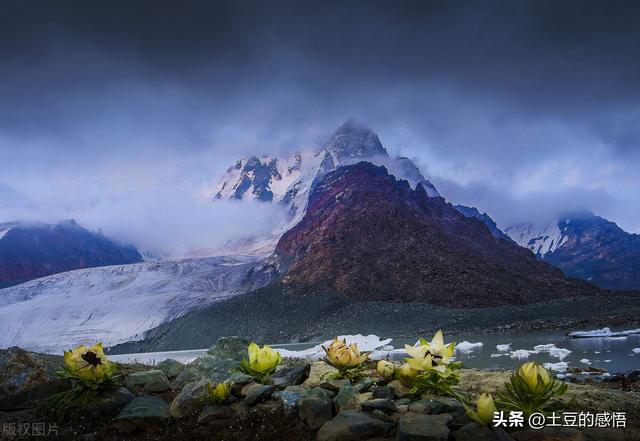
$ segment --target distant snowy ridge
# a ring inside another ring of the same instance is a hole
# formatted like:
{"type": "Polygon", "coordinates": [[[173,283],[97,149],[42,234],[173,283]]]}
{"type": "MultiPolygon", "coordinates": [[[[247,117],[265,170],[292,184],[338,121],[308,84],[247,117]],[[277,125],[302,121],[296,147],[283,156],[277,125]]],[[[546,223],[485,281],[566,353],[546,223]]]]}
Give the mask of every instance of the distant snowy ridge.
{"type": "Polygon", "coordinates": [[[532,224],[525,223],[512,226],[506,229],[505,233],[521,246],[529,249],[540,258],[544,258],[547,253],[551,253],[563,245],[567,241],[567,237],[557,224],[555,223],[541,227],[537,227],[532,224]]]}

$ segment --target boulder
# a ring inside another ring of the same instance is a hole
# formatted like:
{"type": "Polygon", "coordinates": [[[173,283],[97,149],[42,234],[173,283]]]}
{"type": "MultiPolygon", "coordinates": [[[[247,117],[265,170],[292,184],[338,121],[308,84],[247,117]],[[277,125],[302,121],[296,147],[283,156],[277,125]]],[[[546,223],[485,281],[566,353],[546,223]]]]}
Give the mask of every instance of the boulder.
{"type": "Polygon", "coordinates": [[[85,412],[88,416],[95,417],[114,414],[124,408],[128,403],[134,399],[134,395],[127,389],[123,387],[105,391],[96,401],[89,405],[85,412]]]}
{"type": "Polygon", "coordinates": [[[451,413],[464,413],[464,406],[456,399],[452,397],[442,396],[430,394],[422,394],[422,401],[426,403],[430,400],[434,403],[431,403],[432,409],[431,414],[451,413]]]}
{"type": "Polygon", "coordinates": [[[172,417],[177,418],[182,418],[190,415],[199,410],[203,405],[203,398],[206,396],[208,380],[199,380],[186,385],[180,393],[175,397],[170,406],[169,412],[172,417]]]}
{"type": "Polygon", "coordinates": [[[500,438],[497,433],[486,426],[475,422],[466,425],[457,430],[452,432],[451,436],[454,441],[506,441],[512,439],[506,434],[507,438],[500,438]]]}
{"type": "Polygon", "coordinates": [[[307,424],[311,430],[316,430],[332,418],[332,403],[329,399],[304,397],[300,399],[298,406],[298,412],[299,418],[307,424]]]}
{"type": "Polygon", "coordinates": [[[155,370],[160,370],[165,373],[166,377],[170,379],[174,379],[181,373],[185,366],[184,364],[176,360],[172,359],[167,359],[155,366],[155,370]]]}
{"type": "Polygon", "coordinates": [[[357,409],[359,405],[358,400],[358,391],[349,384],[342,387],[339,391],[336,396],[333,400],[337,414],[346,410],[352,410],[357,409]]]}
{"type": "Polygon", "coordinates": [[[349,380],[345,379],[341,379],[339,380],[326,380],[320,383],[318,387],[337,393],[340,389],[341,388],[347,384],[351,384],[349,380]]]}
{"type": "Polygon", "coordinates": [[[147,371],[132,373],[127,378],[127,385],[130,389],[138,391],[143,390],[148,393],[158,393],[167,391],[171,389],[171,385],[165,373],[162,370],[156,369],[147,371]]]}
{"type": "Polygon", "coordinates": [[[373,384],[373,380],[369,377],[365,377],[363,378],[362,378],[355,384],[353,386],[357,391],[361,393],[365,392],[369,390],[373,384]]]}
{"type": "Polygon", "coordinates": [[[298,386],[289,386],[282,391],[277,391],[272,394],[273,397],[281,402],[285,414],[290,417],[294,417],[298,415],[298,406],[299,400],[309,392],[308,388],[299,384],[298,386]]]}
{"type": "Polygon", "coordinates": [[[311,368],[311,364],[305,361],[305,362],[295,364],[291,366],[282,367],[270,377],[268,383],[280,389],[283,389],[289,386],[301,385],[309,376],[311,368]]]}
{"type": "Polygon", "coordinates": [[[222,337],[217,340],[216,344],[211,347],[208,351],[208,354],[220,358],[225,358],[239,361],[248,356],[247,348],[251,341],[245,338],[234,336],[230,336],[228,337],[222,337]]]}
{"type": "Polygon", "coordinates": [[[362,410],[367,412],[371,412],[374,410],[378,410],[383,412],[388,415],[390,415],[397,412],[397,408],[394,402],[390,400],[386,399],[372,399],[366,401],[362,403],[362,410]]]}
{"type": "Polygon", "coordinates": [[[413,394],[410,388],[404,385],[398,380],[394,380],[388,383],[388,387],[392,388],[394,392],[396,398],[410,398],[413,394]]]}
{"type": "Polygon", "coordinates": [[[246,394],[244,403],[248,406],[252,406],[260,402],[267,400],[271,395],[275,387],[271,385],[263,385],[259,384],[249,390],[246,394]]]}
{"type": "Polygon", "coordinates": [[[447,424],[451,419],[451,415],[426,415],[411,413],[406,413],[401,416],[399,421],[397,437],[398,441],[447,441],[450,432],[447,424]]]}
{"type": "Polygon", "coordinates": [[[169,417],[169,404],[159,397],[143,395],[132,399],[116,417],[116,426],[119,430],[130,433],[137,429],[141,429],[147,432],[156,432],[162,430],[165,422],[169,417]]]}
{"type": "Polygon", "coordinates": [[[408,403],[408,411],[411,412],[421,414],[431,414],[434,409],[442,405],[434,400],[426,399],[421,399],[416,401],[408,403]]]}
{"type": "Polygon", "coordinates": [[[584,437],[581,431],[575,429],[563,427],[546,427],[540,430],[534,430],[532,429],[515,432],[511,434],[512,438],[517,441],[583,441],[584,437]]]}
{"type": "Polygon", "coordinates": [[[347,410],[339,414],[334,418],[322,425],[317,435],[317,441],[353,441],[366,440],[377,437],[388,437],[393,435],[394,425],[390,423],[377,419],[364,412],[355,410],[347,410]]]}
{"type": "Polygon", "coordinates": [[[395,398],[395,394],[392,388],[391,388],[387,386],[382,386],[384,387],[379,387],[374,390],[373,393],[373,397],[376,398],[380,398],[393,400],[395,398]]]}
{"type": "Polygon", "coordinates": [[[29,401],[47,398],[57,393],[70,389],[71,385],[68,381],[58,378],[54,372],[61,370],[63,365],[63,357],[31,353],[17,347],[12,347],[6,350],[0,350],[0,408],[5,410],[12,409],[29,401]]]}
{"type": "Polygon", "coordinates": [[[318,387],[313,387],[308,393],[307,395],[308,397],[325,399],[330,400],[336,395],[334,392],[318,387]]]}
{"type": "Polygon", "coordinates": [[[191,363],[185,366],[173,383],[174,389],[179,389],[188,383],[204,379],[216,382],[224,381],[233,376],[234,372],[238,367],[242,359],[247,357],[247,348],[249,340],[238,337],[221,337],[215,345],[211,347],[207,353],[199,357],[191,363]]]}
{"type": "Polygon", "coordinates": [[[222,419],[226,419],[232,417],[234,413],[232,407],[225,405],[210,405],[206,406],[200,414],[197,421],[198,424],[208,424],[215,421],[222,419]]]}

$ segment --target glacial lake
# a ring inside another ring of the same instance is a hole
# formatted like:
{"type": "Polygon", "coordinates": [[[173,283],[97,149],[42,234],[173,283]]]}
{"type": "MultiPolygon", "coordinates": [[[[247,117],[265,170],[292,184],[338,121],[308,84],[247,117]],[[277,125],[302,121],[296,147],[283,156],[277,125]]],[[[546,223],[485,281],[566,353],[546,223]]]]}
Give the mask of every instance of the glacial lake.
{"type": "MultiPolygon", "coordinates": [[[[624,337],[568,338],[564,331],[532,331],[523,332],[484,334],[462,334],[445,335],[445,342],[454,341],[458,343],[465,341],[473,343],[481,342],[483,346],[474,346],[467,352],[457,351],[455,355],[458,361],[462,361],[465,368],[514,368],[526,361],[536,361],[542,364],[551,363],[566,362],[569,368],[574,367],[586,368],[590,366],[605,369],[612,374],[640,368],[640,353],[634,353],[633,348],[640,348],[640,334],[634,334],[624,337]],[[552,356],[547,349],[536,352],[535,346],[552,345],[559,351],[552,351],[566,354],[562,359],[552,356]],[[511,344],[509,351],[499,351],[495,346],[511,344]],[[517,353],[523,354],[528,351],[528,357],[516,357],[517,353]],[[561,349],[571,350],[569,354],[561,349]],[[515,350],[525,350],[514,354],[515,350]]],[[[115,355],[110,355],[111,360],[123,362],[137,362],[153,364],[168,358],[172,358],[183,362],[187,362],[206,352],[207,349],[115,355]]],[[[323,342],[306,342],[304,343],[270,344],[275,348],[280,348],[294,351],[308,349],[323,342]]],[[[406,344],[414,344],[417,339],[395,339],[390,344],[400,350],[406,344]]],[[[393,353],[392,358],[402,359],[405,355],[393,353]]]]}

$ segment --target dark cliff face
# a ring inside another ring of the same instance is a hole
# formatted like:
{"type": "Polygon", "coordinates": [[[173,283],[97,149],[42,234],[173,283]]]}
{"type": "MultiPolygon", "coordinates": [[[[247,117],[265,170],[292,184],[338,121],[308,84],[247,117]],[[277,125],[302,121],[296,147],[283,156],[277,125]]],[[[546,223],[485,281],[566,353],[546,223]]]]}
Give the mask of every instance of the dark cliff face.
{"type": "Polygon", "coordinates": [[[454,208],[461,213],[466,217],[473,217],[478,219],[484,223],[494,237],[506,240],[511,241],[511,238],[507,235],[499,228],[494,220],[485,212],[481,213],[478,209],[474,207],[470,207],[462,205],[455,205],[454,208]]]}
{"type": "Polygon", "coordinates": [[[627,233],[615,223],[589,213],[584,213],[579,216],[574,215],[560,220],[558,226],[566,238],[563,244],[554,251],[545,255],[544,260],[561,269],[569,276],[583,279],[603,288],[623,290],[640,290],[640,235],[627,233]]]}
{"type": "Polygon", "coordinates": [[[283,235],[275,250],[287,269],[283,277],[283,284],[300,289],[316,286],[329,287],[353,299],[430,303],[455,307],[467,307],[530,303],[560,297],[593,294],[600,291],[587,283],[565,278],[560,270],[536,259],[533,253],[510,242],[494,237],[480,220],[466,217],[441,198],[429,198],[421,185],[413,191],[406,181],[396,179],[384,169],[364,162],[339,168],[317,181],[311,193],[306,215],[300,223],[283,235]]]}
{"type": "Polygon", "coordinates": [[[135,248],[115,243],[101,234],[88,231],[72,221],[66,221],[55,225],[41,224],[3,224],[2,228],[7,230],[0,240],[0,287],[5,287],[52,274],[81,268],[141,262],[142,257],[135,248]]]}

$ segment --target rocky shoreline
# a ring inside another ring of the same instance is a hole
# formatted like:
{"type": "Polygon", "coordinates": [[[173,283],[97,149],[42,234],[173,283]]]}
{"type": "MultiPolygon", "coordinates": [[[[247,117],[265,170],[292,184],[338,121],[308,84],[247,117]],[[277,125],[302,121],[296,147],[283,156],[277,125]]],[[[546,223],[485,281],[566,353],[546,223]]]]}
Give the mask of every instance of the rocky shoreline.
{"type": "MultiPolygon", "coordinates": [[[[413,394],[397,380],[387,383],[372,375],[353,383],[346,380],[326,380],[327,374],[334,370],[323,362],[286,359],[265,384],[255,383],[249,376],[235,372],[239,360],[246,355],[247,340],[235,337],[220,339],[208,352],[187,365],[169,359],[153,367],[142,365],[119,365],[119,384],[82,412],[55,415],[47,405],[46,398],[70,386],[52,374],[61,367],[62,357],[40,355],[13,348],[0,352],[0,426],[17,429],[20,424],[42,422],[55,423],[56,433],[51,439],[98,440],[180,439],[185,440],[307,440],[330,441],[353,440],[516,440],[631,440],[640,438],[640,392],[623,392],[617,384],[600,385],[595,383],[572,384],[566,398],[569,410],[596,412],[627,412],[627,429],[592,429],[548,428],[544,430],[493,430],[475,423],[467,416],[461,403],[451,397],[413,394]],[[220,382],[230,377],[234,383],[232,394],[224,404],[206,404],[200,398],[208,381],[220,382]]],[[[457,391],[472,399],[482,391],[493,392],[501,387],[509,376],[509,371],[486,371],[463,369],[457,391]]],[[[3,439],[18,438],[5,435],[3,439]]]]}

